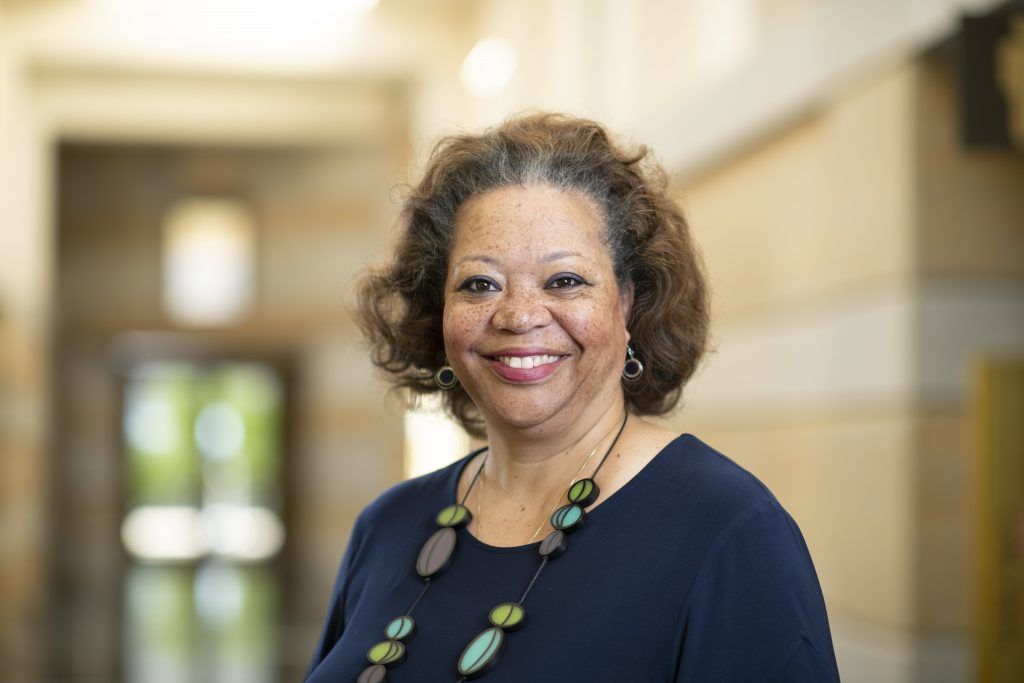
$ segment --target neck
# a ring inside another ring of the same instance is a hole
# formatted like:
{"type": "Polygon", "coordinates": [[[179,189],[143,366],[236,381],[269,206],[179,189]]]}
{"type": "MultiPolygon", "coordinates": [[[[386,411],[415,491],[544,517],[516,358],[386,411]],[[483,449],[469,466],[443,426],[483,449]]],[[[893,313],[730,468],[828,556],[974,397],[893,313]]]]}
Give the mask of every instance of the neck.
{"type": "Polygon", "coordinates": [[[590,453],[597,449],[581,477],[590,475],[621,426],[624,413],[624,403],[620,395],[617,400],[609,402],[603,410],[587,419],[574,420],[567,429],[553,429],[540,426],[524,429],[510,428],[488,429],[490,451],[484,471],[489,487],[493,486],[509,496],[532,497],[545,495],[553,485],[568,485],[568,480],[577,470],[590,453]]]}

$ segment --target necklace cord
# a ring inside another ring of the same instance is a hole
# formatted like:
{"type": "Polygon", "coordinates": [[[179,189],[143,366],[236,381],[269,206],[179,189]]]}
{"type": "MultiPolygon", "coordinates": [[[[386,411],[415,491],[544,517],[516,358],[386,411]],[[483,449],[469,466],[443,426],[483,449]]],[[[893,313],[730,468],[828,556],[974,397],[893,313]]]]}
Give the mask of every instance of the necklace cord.
{"type": "Polygon", "coordinates": [[[536,571],[524,592],[518,601],[520,604],[524,603],[526,598],[545,566],[549,558],[545,556],[542,560],[536,571]]]}
{"type": "Polygon", "coordinates": [[[427,591],[431,583],[431,579],[427,578],[424,581],[424,585],[421,591],[418,596],[406,612],[405,616],[410,616],[415,608],[421,600],[427,591]]]}
{"type": "Polygon", "coordinates": [[[481,450],[487,451],[486,452],[482,461],[460,502],[460,505],[464,505],[475,485],[477,481],[480,477],[487,459],[490,453],[489,446],[481,450]]]}
{"type": "Polygon", "coordinates": [[[590,478],[595,480],[598,473],[604,464],[609,455],[617,443],[626,425],[629,416],[628,411],[626,411],[621,425],[615,437],[595,469],[590,478]]]}

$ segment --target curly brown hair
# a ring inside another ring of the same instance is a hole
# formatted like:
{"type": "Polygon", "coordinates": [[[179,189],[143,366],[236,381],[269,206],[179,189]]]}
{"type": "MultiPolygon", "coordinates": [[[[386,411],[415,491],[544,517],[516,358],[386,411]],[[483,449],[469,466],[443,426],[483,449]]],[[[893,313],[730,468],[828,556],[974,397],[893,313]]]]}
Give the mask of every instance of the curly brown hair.
{"type": "MultiPolygon", "coordinates": [[[[432,150],[422,180],[408,191],[400,221],[400,234],[390,262],[366,275],[358,287],[358,321],[371,348],[373,363],[384,371],[395,388],[408,388],[413,398],[438,391],[432,374],[445,360],[442,326],[444,288],[458,211],[468,199],[501,187],[540,184],[586,193],[603,212],[605,239],[620,286],[634,285],[634,300],[627,323],[632,345],[646,370],[638,380],[622,384],[627,409],[636,414],[662,415],[672,410],[679,400],[683,384],[692,376],[706,349],[709,323],[709,304],[703,265],[680,208],[667,194],[668,176],[643,146],[630,150],[615,144],[600,123],[556,113],[520,115],[479,134],[455,135],[441,139],[432,150]]],[[[484,425],[474,402],[460,385],[444,393],[444,405],[471,435],[485,436],[484,425]]]]}

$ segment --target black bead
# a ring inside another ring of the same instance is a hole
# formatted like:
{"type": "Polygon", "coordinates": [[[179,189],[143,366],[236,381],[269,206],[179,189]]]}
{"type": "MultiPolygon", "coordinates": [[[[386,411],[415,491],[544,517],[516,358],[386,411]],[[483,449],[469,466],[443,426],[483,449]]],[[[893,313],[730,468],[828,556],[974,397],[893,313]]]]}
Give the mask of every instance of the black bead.
{"type": "Polygon", "coordinates": [[[568,543],[566,533],[560,530],[554,530],[547,535],[540,545],[539,550],[539,554],[543,557],[550,559],[554,559],[563,553],[567,548],[568,543]]]}

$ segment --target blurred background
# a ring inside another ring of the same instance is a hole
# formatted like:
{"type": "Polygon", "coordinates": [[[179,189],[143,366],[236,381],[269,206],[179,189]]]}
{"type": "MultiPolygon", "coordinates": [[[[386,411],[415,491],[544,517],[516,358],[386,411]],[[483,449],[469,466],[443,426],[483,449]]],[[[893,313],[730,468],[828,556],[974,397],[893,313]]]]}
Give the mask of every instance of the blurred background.
{"type": "Polygon", "coordinates": [[[396,213],[395,184],[414,179],[431,141],[443,133],[479,128],[525,108],[550,108],[598,118],[627,140],[650,144],[668,169],[707,260],[714,294],[714,349],[669,425],[696,434],[763,478],[798,522],[811,549],[827,601],[841,673],[848,682],[1022,681],[1024,672],[1024,10],[1007,2],[970,0],[0,0],[0,680],[13,682],[254,683],[300,680],[322,623],[334,574],[355,514],[383,488],[464,454],[466,438],[436,413],[406,413],[375,376],[351,320],[351,283],[360,269],[382,257],[396,213]]]}

